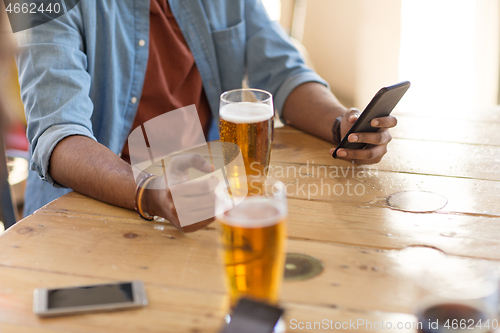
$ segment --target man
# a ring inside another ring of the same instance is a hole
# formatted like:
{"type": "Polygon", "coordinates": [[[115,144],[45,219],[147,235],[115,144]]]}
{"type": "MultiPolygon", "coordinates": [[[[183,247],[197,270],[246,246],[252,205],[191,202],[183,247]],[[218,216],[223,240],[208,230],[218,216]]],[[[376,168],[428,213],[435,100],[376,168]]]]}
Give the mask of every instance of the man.
{"type": "MultiPolygon", "coordinates": [[[[302,58],[277,23],[271,22],[260,0],[100,0],[81,0],[75,8],[58,19],[32,29],[18,37],[20,50],[17,60],[23,101],[25,106],[32,157],[31,168],[37,173],[31,173],[28,179],[25,215],[72,189],[107,203],[131,209],[135,207],[136,184],[130,165],[117,155],[128,155],[125,142],[132,129],[161,113],[192,104],[196,105],[202,126],[209,141],[218,138],[218,113],[219,97],[222,92],[240,87],[246,73],[250,87],[265,89],[273,94],[276,108],[286,123],[333,142],[332,128],[343,136],[356,120],[357,110],[347,111],[328,90],[326,82],[305,66],[302,58]]],[[[379,133],[358,133],[357,141],[372,144],[369,149],[339,152],[339,157],[360,163],[377,163],[386,152],[386,146],[391,138],[387,128],[397,125],[394,116],[377,119],[379,133]]],[[[164,217],[180,228],[169,189],[162,191],[146,191],[140,203],[147,213],[164,217]]],[[[200,223],[181,230],[190,231],[205,225],[200,223]]]]}
{"type": "Polygon", "coordinates": [[[5,101],[3,95],[5,81],[8,73],[9,64],[12,60],[13,54],[14,44],[11,31],[9,26],[7,17],[3,3],[0,3],[0,131],[6,129],[8,120],[8,115],[4,112],[5,105],[4,107],[5,101]]]}
{"type": "Polygon", "coordinates": [[[7,129],[11,122],[10,116],[6,111],[7,108],[4,97],[5,86],[5,82],[9,72],[9,65],[12,61],[14,48],[14,44],[13,35],[9,26],[3,3],[0,2],[0,154],[4,154],[0,158],[0,206],[0,220],[3,219],[4,227],[8,227],[10,225],[5,223],[15,222],[15,215],[12,210],[2,211],[7,205],[11,205],[11,198],[9,190],[8,177],[8,173],[6,161],[3,131],[7,129]]]}

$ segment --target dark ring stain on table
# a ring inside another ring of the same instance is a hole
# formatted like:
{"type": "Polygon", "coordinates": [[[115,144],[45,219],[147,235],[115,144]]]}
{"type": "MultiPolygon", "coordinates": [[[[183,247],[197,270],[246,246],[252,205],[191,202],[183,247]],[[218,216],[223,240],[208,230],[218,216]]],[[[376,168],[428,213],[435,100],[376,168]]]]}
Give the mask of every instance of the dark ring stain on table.
{"type": "Polygon", "coordinates": [[[312,278],[318,275],[323,271],[324,267],[323,263],[320,260],[308,255],[299,253],[287,253],[285,267],[284,281],[300,281],[312,278]]]}

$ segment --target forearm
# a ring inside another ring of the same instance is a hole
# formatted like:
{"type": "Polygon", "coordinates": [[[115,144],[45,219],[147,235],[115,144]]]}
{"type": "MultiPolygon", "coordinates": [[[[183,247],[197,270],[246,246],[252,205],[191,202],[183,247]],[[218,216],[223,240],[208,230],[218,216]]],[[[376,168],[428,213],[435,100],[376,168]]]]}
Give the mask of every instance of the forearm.
{"type": "Polygon", "coordinates": [[[134,198],[136,185],[131,166],[116,155],[106,147],[95,141],[87,137],[75,135],[66,138],[59,142],[53,151],[49,165],[49,172],[53,179],[58,183],[64,186],[71,188],[76,191],[101,201],[129,209],[135,209],[134,198]]]}
{"type": "Polygon", "coordinates": [[[345,114],[347,110],[324,85],[316,82],[309,82],[299,86],[290,93],[284,105],[283,116],[289,125],[293,126],[308,133],[315,135],[331,142],[333,141],[332,128],[336,118],[345,114]]]}

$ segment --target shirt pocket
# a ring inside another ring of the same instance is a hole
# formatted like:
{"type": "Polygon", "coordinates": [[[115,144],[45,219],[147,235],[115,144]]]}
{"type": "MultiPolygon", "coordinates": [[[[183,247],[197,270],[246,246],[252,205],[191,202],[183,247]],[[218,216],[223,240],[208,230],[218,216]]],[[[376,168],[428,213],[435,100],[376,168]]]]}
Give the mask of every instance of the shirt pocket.
{"type": "Polygon", "coordinates": [[[212,36],[215,48],[219,70],[222,88],[224,91],[241,88],[245,70],[245,56],[246,34],[246,29],[245,20],[243,20],[239,23],[226,29],[212,31],[212,36]]]}

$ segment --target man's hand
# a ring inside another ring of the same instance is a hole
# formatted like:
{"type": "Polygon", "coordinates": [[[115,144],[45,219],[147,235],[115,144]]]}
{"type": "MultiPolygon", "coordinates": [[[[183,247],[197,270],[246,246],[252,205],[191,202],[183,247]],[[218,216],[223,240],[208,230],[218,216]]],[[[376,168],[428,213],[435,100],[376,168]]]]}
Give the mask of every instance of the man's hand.
{"type": "MultiPolygon", "coordinates": [[[[341,125],[341,138],[344,137],[360,115],[360,111],[356,109],[346,109],[325,86],[315,82],[309,82],[301,85],[292,91],[285,102],[283,113],[283,117],[290,125],[326,140],[333,142],[332,127],[337,117],[344,116],[341,125]]],[[[368,146],[363,149],[356,150],[340,149],[338,153],[339,158],[360,164],[369,164],[378,163],[387,151],[387,145],[391,138],[388,129],[396,126],[397,122],[396,118],[391,116],[374,119],[371,124],[374,127],[378,127],[379,131],[375,133],[355,133],[350,135],[349,142],[359,142],[368,143],[368,146]]],[[[335,148],[330,149],[330,156],[335,149],[335,148]]]]}
{"type": "MultiPolygon", "coordinates": [[[[72,188],[76,191],[107,203],[134,210],[136,183],[131,165],[121,159],[106,147],[91,139],[83,136],[75,135],[61,140],[52,153],[49,166],[51,174],[56,182],[64,186],[72,188]]],[[[167,185],[164,178],[158,178],[148,184],[148,188],[157,188],[145,191],[142,204],[143,211],[168,219],[175,227],[184,232],[191,232],[210,224],[214,219],[213,217],[192,225],[182,227],[179,221],[178,212],[182,208],[184,212],[200,214],[204,210],[213,214],[215,202],[214,188],[219,182],[212,178],[196,181],[186,182],[188,169],[192,167],[206,173],[213,172],[212,166],[199,155],[192,154],[190,155],[182,155],[172,159],[167,169],[167,177],[170,177],[167,185]],[[172,188],[175,188],[175,184],[182,185],[180,195],[176,193],[172,197],[172,188]],[[181,198],[174,207],[174,198],[181,198]]],[[[214,216],[208,214],[203,216],[214,216]]]]}
{"type": "MultiPolygon", "coordinates": [[[[380,162],[382,158],[387,152],[387,145],[392,139],[388,129],[397,126],[397,119],[392,116],[374,118],[371,122],[371,126],[379,128],[378,132],[368,133],[351,133],[348,138],[349,142],[364,143],[369,144],[363,149],[339,149],[337,152],[337,156],[344,160],[359,164],[372,164],[380,162]]],[[[342,120],[341,125],[341,139],[345,136],[356,121],[360,115],[360,111],[354,108],[350,108],[342,120]]],[[[336,148],[331,148],[330,153],[331,155],[336,148]]]]}
{"type": "Polygon", "coordinates": [[[168,220],[178,229],[184,232],[192,232],[202,228],[208,225],[214,221],[215,203],[215,188],[218,183],[216,176],[201,180],[189,180],[188,173],[188,169],[192,167],[202,172],[209,173],[213,171],[212,165],[197,154],[175,156],[170,162],[167,168],[166,173],[167,183],[164,178],[157,178],[151,184],[153,189],[147,189],[143,204],[146,212],[150,214],[162,217],[168,220]],[[180,225],[186,223],[186,221],[198,221],[196,223],[185,226],[180,225]],[[207,216],[213,216],[207,219],[207,216]]]}

